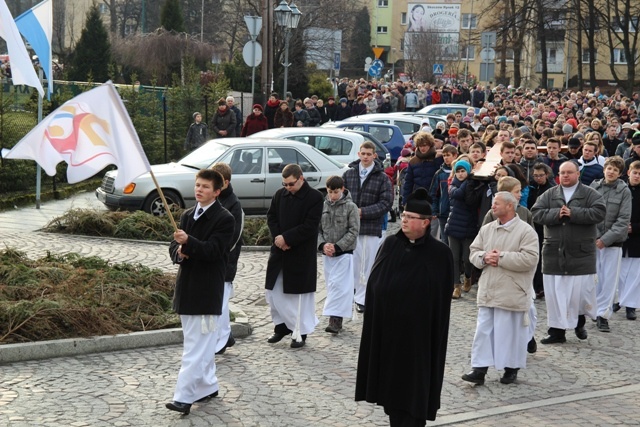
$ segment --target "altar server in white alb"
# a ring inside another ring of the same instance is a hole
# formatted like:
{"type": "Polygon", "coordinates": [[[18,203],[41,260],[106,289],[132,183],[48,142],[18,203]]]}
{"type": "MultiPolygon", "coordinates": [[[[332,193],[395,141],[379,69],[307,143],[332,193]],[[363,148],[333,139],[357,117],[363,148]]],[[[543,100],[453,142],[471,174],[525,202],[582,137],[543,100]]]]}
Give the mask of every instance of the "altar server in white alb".
{"type": "Polygon", "coordinates": [[[313,332],[318,322],[315,312],[315,296],[317,281],[317,235],[323,208],[323,194],[310,186],[304,178],[300,166],[296,164],[288,164],[282,171],[283,187],[274,194],[267,215],[267,222],[273,241],[267,266],[266,279],[266,300],[270,307],[275,332],[266,340],[272,344],[281,341],[285,336],[292,334],[291,348],[302,348],[305,344],[307,335],[313,332]]]}
{"type": "Polygon", "coordinates": [[[623,252],[619,282],[619,303],[614,304],[614,311],[619,310],[624,305],[626,312],[626,318],[629,320],[637,320],[636,308],[640,307],[640,161],[634,161],[629,165],[628,176],[629,189],[632,196],[632,210],[630,222],[628,229],[628,239],[624,242],[622,250],[623,252]]]}
{"type": "Polygon", "coordinates": [[[214,357],[218,336],[218,325],[223,303],[225,272],[234,230],[234,218],[217,200],[225,181],[219,172],[209,169],[203,169],[196,174],[195,189],[196,206],[185,211],[180,218],[180,227],[174,234],[169,250],[172,261],[180,265],[177,276],[174,295],[173,308],[180,316],[184,338],[182,362],[176,385],[173,401],[166,404],[167,409],[187,415],[193,403],[203,401],[218,395],[219,388],[214,357]]]}
{"type": "Polygon", "coordinates": [[[603,199],[597,191],[579,182],[579,165],[573,159],[562,164],[559,169],[560,185],[547,190],[537,200],[532,209],[534,222],[544,225],[544,238],[542,252],[542,268],[548,326],[548,336],[541,340],[542,344],[566,343],[565,329],[574,329],[576,336],[582,340],[587,339],[587,332],[585,328],[586,315],[595,320],[597,311],[595,286],[597,225],[605,219],[606,207],[603,199]]]}
{"type": "Polygon", "coordinates": [[[477,303],[479,308],[476,330],[472,347],[471,357],[472,371],[462,376],[463,380],[477,384],[483,384],[488,367],[493,366],[497,370],[505,370],[500,382],[506,384],[512,383],[516,380],[519,369],[526,367],[527,344],[531,337],[529,326],[531,322],[530,309],[533,298],[533,280],[539,256],[537,235],[532,227],[516,215],[517,200],[510,192],[502,191],[495,195],[491,210],[496,219],[482,227],[470,247],[470,261],[478,268],[482,270],[478,285],[477,303]]]}
{"type": "Polygon", "coordinates": [[[354,278],[353,267],[353,252],[356,247],[360,223],[357,205],[352,201],[349,191],[344,188],[344,180],[338,176],[330,176],[326,182],[327,195],[325,199],[318,236],[318,250],[323,253],[324,274],[327,293],[323,312],[323,316],[329,316],[329,324],[324,331],[336,334],[342,330],[343,317],[350,318],[352,314],[354,296],[353,285],[354,278]]]}
{"type": "Polygon", "coordinates": [[[597,308],[597,329],[602,332],[610,332],[610,327],[608,321],[613,312],[613,306],[619,277],[622,254],[622,246],[628,235],[628,228],[631,215],[631,205],[632,199],[630,191],[626,184],[619,178],[624,170],[624,160],[617,155],[606,159],[604,167],[604,178],[593,182],[589,185],[601,194],[606,206],[606,215],[605,220],[597,225],[598,235],[596,241],[597,253],[597,273],[598,279],[596,288],[597,308]]]}

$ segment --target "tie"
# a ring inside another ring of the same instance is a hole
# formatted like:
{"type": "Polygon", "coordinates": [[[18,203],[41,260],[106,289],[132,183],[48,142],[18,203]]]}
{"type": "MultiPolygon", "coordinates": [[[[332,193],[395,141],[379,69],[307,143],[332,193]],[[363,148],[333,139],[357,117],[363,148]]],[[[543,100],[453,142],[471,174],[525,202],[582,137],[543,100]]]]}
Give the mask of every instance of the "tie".
{"type": "Polygon", "coordinates": [[[199,209],[197,213],[198,216],[201,216],[203,214],[204,210],[202,207],[200,208],[199,209]]]}

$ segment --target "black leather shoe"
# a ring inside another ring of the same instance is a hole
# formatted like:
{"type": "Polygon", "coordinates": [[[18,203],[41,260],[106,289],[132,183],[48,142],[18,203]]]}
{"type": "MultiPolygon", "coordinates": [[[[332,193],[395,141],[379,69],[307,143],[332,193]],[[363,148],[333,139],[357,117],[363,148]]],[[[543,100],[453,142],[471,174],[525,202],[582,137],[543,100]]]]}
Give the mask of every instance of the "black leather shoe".
{"type": "Polygon", "coordinates": [[[549,344],[564,343],[566,342],[566,338],[565,336],[553,335],[548,335],[540,341],[543,344],[549,344]]]}
{"type": "Polygon", "coordinates": [[[219,392],[217,391],[200,399],[195,401],[195,403],[200,403],[206,401],[207,401],[218,396],[219,392]]]}
{"type": "Polygon", "coordinates": [[[485,378],[485,372],[483,372],[477,369],[473,369],[468,373],[464,374],[461,378],[465,381],[473,383],[479,385],[483,385],[485,381],[484,376],[485,378]]]}
{"type": "Polygon", "coordinates": [[[287,335],[275,332],[274,333],[274,334],[269,337],[267,341],[269,343],[278,343],[287,335]]]}
{"type": "Polygon", "coordinates": [[[365,306],[361,304],[357,304],[356,302],[356,311],[359,313],[364,313],[365,309],[365,306]]]}
{"type": "Polygon", "coordinates": [[[503,384],[511,384],[515,382],[517,378],[518,370],[518,369],[505,368],[505,372],[499,381],[503,384]]]}
{"type": "Polygon", "coordinates": [[[583,340],[587,339],[588,335],[586,329],[583,327],[578,327],[574,329],[576,337],[581,340],[583,340]]]}
{"type": "Polygon", "coordinates": [[[600,316],[598,316],[596,321],[597,325],[597,329],[601,332],[610,332],[610,328],[608,322],[608,320],[603,318],[600,316]]]}
{"type": "Polygon", "coordinates": [[[306,344],[304,343],[307,341],[303,340],[299,342],[295,340],[292,340],[290,346],[292,348],[301,348],[306,344]]]}
{"type": "Polygon", "coordinates": [[[636,320],[637,317],[635,308],[626,307],[626,318],[629,320],[636,320]]]}
{"type": "Polygon", "coordinates": [[[174,401],[169,403],[165,405],[167,409],[178,412],[182,413],[184,415],[188,415],[190,412],[191,404],[183,403],[174,401]]]}
{"type": "Polygon", "coordinates": [[[617,302],[613,304],[612,309],[614,313],[618,312],[621,308],[620,304],[617,302]]]}
{"type": "Polygon", "coordinates": [[[232,347],[235,345],[235,340],[231,334],[230,334],[227,342],[224,347],[214,354],[219,355],[224,354],[227,348],[232,347]]]}
{"type": "Polygon", "coordinates": [[[531,354],[536,353],[537,349],[537,343],[534,337],[532,337],[527,346],[527,352],[531,354]]]}

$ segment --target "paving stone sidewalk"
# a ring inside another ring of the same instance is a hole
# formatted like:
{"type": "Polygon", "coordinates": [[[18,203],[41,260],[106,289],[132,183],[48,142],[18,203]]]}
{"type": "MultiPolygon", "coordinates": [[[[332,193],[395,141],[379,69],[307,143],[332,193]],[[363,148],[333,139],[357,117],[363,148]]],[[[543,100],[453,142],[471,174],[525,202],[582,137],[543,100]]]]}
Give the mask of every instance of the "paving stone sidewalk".
{"type": "MultiPolygon", "coordinates": [[[[165,409],[163,404],[171,399],[181,355],[181,347],[176,345],[0,365],[0,426],[381,426],[388,424],[381,407],[353,401],[361,320],[345,322],[345,332],[335,337],[323,332],[327,320],[321,317],[315,333],[310,335],[307,346],[298,350],[289,349],[287,340],[274,345],[265,343],[272,330],[263,289],[267,253],[246,251],[242,254],[232,302],[247,314],[255,332],[216,359],[221,389],[220,397],[193,407],[191,415],[183,418],[165,409]]],[[[588,321],[589,340],[580,341],[569,332],[566,345],[540,346],[537,353],[528,357],[528,368],[520,371],[518,384],[504,385],[498,382],[500,373],[490,369],[485,386],[473,387],[459,379],[469,367],[470,350],[476,321],[475,289],[458,301],[453,301],[444,389],[438,420],[427,425],[535,426],[640,425],[640,411],[637,396],[640,389],[640,376],[638,322],[627,321],[622,310],[610,321],[612,333],[601,333],[588,321]]],[[[47,251],[58,253],[76,252],[116,261],[138,262],[167,271],[175,271],[168,258],[166,245],[55,235],[34,231],[37,227],[21,230],[19,224],[20,211],[0,214],[0,244],[26,251],[33,258],[45,255],[47,251]]],[[[546,328],[545,301],[538,301],[538,340],[546,328]]],[[[325,294],[323,279],[319,273],[316,314],[321,315],[325,294]]]]}

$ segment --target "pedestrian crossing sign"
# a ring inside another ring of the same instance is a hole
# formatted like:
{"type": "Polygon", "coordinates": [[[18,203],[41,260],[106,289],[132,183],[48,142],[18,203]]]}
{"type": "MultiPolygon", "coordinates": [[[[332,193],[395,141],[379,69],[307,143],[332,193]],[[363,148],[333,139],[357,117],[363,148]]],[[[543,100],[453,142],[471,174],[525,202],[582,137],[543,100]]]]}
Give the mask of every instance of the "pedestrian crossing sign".
{"type": "Polygon", "coordinates": [[[444,73],[444,64],[434,64],[433,67],[433,74],[436,75],[440,75],[444,73]]]}

